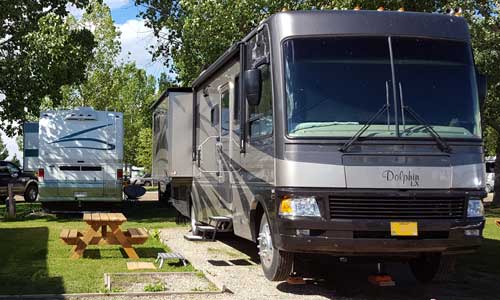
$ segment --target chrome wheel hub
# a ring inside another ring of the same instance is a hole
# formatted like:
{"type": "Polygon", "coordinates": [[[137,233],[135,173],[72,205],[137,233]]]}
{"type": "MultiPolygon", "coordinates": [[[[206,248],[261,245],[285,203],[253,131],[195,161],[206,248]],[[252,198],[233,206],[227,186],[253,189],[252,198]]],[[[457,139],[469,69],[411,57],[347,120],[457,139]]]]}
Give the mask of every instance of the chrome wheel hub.
{"type": "Polygon", "coordinates": [[[261,263],[265,265],[267,267],[271,265],[272,264],[273,254],[274,248],[273,250],[271,234],[269,226],[266,221],[266,223],[262,226],[261,232],[259,233],[258,242],[259,253],[261,261],[261,263]]]}

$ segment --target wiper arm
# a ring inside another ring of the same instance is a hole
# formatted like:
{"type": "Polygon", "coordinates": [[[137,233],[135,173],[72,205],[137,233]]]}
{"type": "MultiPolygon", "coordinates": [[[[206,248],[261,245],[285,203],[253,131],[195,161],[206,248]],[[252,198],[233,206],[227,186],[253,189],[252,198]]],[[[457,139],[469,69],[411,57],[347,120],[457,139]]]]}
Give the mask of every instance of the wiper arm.
{"type": "Polygon", "coordinates": [[[346,152],[352,145],[352,144],[356,142],[360,137],[373,123],[379,116],[387,110],[388,110],[389,106],[388,104],[384,104],[378,112],[361,128],[357,131],[355,135],[352,136],[350,140],[345,143],[339,150],[341,152],[346,152]]]}
{"type": "Polygon", "coordinates": [[[452,150],[448,143],[442,139],[442,137],[430,126],[428,122],[427,122],[410,107],[408,106],[403,106],[403,109],[409,113],[412,117],[424,127],[436,141],[439,149],[443,152],[450,153],[452,150]]]}

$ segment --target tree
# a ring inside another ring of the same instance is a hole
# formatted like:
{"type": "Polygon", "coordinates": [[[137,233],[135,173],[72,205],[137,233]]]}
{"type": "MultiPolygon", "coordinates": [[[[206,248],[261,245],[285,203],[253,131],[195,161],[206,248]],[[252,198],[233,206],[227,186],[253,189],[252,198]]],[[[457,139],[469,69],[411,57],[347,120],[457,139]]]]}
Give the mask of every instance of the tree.
{"type": "Polygon", "coordinates": [[[161,73],[158,79],[158,90],[160,94],[168,88],[176,86],[174,79],[173,79],[166,73],[161,73]]]}
{"type": "Polygon", "coordinates": [[[152,163],[152,131],[151,127],[145,127],[140,130],[138,141],[137,165],[144,167],[147,173],[151,173],[152,163]]]}
{"type": "Polygon", "coordinates": [[[476,63],[480,71],[488,76],[488,95],[483,114],[483,128],[485,133],[486,149],[488,153],[496,153],[497,158],[494,205],[500,206],[500,67],[500,6],[497,1],[480,0],[476,1],[462,0],[449,1],[431,0],[414,1],[406,0],[361,1],[343,0],[271,0],[267,1],[251,0],[235,0],[231,1],[219,0],[208,1],[190,0],[136,0],[134,4],[146,7],[140,14],[161,42],[152,50],[154,58],[165,58],[166,64],[178,74],[177,80],[184,84],[189,84],[201,73],[202,67],[210,64],[227,49],[258,25],[261,20],[285,8],[289,10],[309,9],[352,9],[358,4],[362,9],[373,10],[380,6],[393,11],[403,6],[407,11],[434,12],[442,13],[449,8],[461,7],[470,27],[476,63]]]}
{"type": "Polygon", "coordinates": [[[66,19],[67,14],[66,5],[70,3],[80,8],[87,4],[87,0],[46,0],[42,1],[20,0],[18,1],[3,1],[0,13],[0,21],[2,25],[0,29],[0,92],[5,98],[0,104],[0,126],[7,134],[12,136],[15,132],[21,130],[14,124],[19,124],[30,116],[38,116],[42,98],[48,95],[57,103],[61,100],[60,87],[64,85],[84,81],[86,63],[91,55],[91,51],[94,45],[93,36],[89,30],[70,26],[66,19]]]}
{"type": "Polygon", "coordinates": [[[21,167],[21,164],[18,158],[17,159],[17,155],[14,154],[13,159],[12,157],[11,162],[15,164],[17,166],[21,167]]]}
{"type": "Polygon", "coordinates": [[[0,161],[7,159],[8,155],[9,157],[8,149],[6,147],[5,143],[4,143],[2,138],[0,136],[0,161]]]}

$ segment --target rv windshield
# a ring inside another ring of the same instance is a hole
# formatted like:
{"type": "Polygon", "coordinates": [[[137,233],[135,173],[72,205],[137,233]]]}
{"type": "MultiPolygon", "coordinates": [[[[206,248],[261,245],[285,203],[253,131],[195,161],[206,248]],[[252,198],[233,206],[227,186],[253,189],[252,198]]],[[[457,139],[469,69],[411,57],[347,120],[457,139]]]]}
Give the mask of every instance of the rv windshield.
{"type": "Polygon", "coordinates": [[[389,109],[377,118],[362,136],[377,137],[396,137],[396,125],[402,137],[418,137],[431,138],[427,129],[404,110],[400,110],[404,106],[409,106],[431,126],[442,138],[480,138],[479,112],[473,65],[469,49],[466,43],[441,40],[395,37],[324,37],[320,38],[299,38],[285,41],[284,45],[288,134],[292,137],[350,137],[369,121],[384,104],[389,104],[389,109]],[[394,75],[391,69],[390,45],[393,51],[394,75]],[[393,94],[395,85],[396,103],[393,94]],[[392,82],[393,74],[396,82],[392,82]]]}

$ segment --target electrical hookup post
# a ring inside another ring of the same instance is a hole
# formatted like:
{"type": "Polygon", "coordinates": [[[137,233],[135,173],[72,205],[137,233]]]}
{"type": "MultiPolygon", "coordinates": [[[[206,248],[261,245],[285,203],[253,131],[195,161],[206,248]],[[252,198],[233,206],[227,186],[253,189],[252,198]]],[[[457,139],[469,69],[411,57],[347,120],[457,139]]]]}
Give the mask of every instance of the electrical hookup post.
{"type": "Polygon", "coordinates": [[[6,215],[7,219],[15,219],[16,217],[16,202],[14,198],[13,187],[13,183],[9,183],[8,186],[8,199],[6,202],[6,215]]]}

